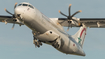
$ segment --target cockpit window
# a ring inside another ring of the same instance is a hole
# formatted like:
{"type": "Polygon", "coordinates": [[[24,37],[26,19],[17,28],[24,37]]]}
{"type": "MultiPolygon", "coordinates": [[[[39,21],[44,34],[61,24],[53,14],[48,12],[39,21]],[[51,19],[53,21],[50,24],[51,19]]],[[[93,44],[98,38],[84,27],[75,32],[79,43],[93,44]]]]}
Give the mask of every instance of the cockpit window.
{"type": "Polygon", "coordinates": [[[23,5],[21,4],[17,5],[19,6],[23,5]]]}
{"type": "Polygon", "coordinates": [[[29,7],[34,9],[34,7],[30,5],[29,6],[29,7]]]}
{"type": "Polygon", "coordinates": [[[31,5],[25,4],[20,4],[17,6],[27,6],[33,9],[35,8],[31,5]]]}
{"type": "Polygon", "coordinates": [[[23,4],[23,6],[29,6],[27,4],[23,4]]]}

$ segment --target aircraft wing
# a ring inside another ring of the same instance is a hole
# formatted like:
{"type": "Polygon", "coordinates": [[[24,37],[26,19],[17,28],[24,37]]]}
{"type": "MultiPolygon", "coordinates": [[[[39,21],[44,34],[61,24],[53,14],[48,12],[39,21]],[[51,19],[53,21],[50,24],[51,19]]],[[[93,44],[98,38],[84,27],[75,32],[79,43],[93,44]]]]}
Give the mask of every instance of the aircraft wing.
{"type": "Polygon", "coordinates": [[[68,22],[68,19],[66,18],[49,18],[54,21],[55,19],[55,22],[60,24],[62,26],[66,27],[70,26],[74,27],[78,27],[82,26],[82,24],[86,25],[87,27],[94,28],[105,28],[105,18],[78,18],[74,17],[71,19],[73,19],[70,25],[68,22]]]}
{"type": "Polygon", "coordinates": [[[85,24],[87,27],[94,28],[105,28],[105,18],[80,18],[79,21],[81,24],[85,24]]]}
{"type": "MultiPolygon", "coordinates": [[[[5,24],[10,23],[14,23],[15,18],[14,21],[12,17],[13,16],[1,16],[0,14],[0,22],[4,22],[5,24]]],[[[24,25],[23,23],[18,20],[15,22],[15,24],[24,25]]]]}

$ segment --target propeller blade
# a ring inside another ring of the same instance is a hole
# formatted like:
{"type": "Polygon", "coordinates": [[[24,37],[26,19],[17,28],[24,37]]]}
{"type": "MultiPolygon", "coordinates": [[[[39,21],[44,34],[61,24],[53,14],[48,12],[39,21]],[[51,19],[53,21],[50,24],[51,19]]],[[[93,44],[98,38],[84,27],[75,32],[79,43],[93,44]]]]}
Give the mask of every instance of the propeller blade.
{"type": "Polygon", "coordinates": [[[73,28],[72,27],[72,23],[71,25],[72,21],[73,20],[68,20],[68,27],[67,31],[69,31],[69,27],[73,28]]]}
{"type": "Polygon", "coordinates": [[[15,20],[12,27],[12,31],[13,30],[15,25],[15,20]]]}
{"type": "Polygon", "coordinates": [[[15,3],[14,8],[15,9],[17,5],[17,3],[15,3]]]}
{"type": "Polygon", "coordinates": [[[67,30],[68,32],[69,30],[69,26],[67,30]]]}
{"type": "Polygon", "coordinates": [[[13,19],[14,23],[13,24],[12,29],[14,29],[15,24],[17,20],[15,19],[13,19]]]}
{"type": "Polygon", "coordinates": [[[81,12],[83,11],[80,10],[76,12],[70,17],[72,17],[81,12]]]}
{"type": "Polygon", "coordinates": [[[67,31],[69,31],[69,28],[71,24],[69,23],[67,31]]]}
{"type": "MultiPolygon", "coordinates": [[[[12,28],[13,30],[15,25],[15,24],[17,20],[16,16],[14,15],[16,14],[13,14],[10,12],[5,8],[4,10],[11,15],[12,15],[12,18],[14,22],[12,28]]],[[[15,3],[14,8],[15,9],[17,5],[17,3],[15,3]]],[[[20,16],[20,15],[19,14],[19,16],[20,16]]]]}
{"type": "Polygon", "coordinates": [[[4,10],[11,15],[12,15],[14,14],[10,13],[6,8],[4,10]]]}
{"type": "Polygon", "coordinates": [[[69,5],[69,11],[68,9],[69,13],[69,16],[71,16],[70,10],[71,12],[71,6],[72,4],[69,5]]]}
{"type": "Polygon", "coordinates": [[[71,5],[73,4],[70,4],[68,9],[68,13],[69,15],[68,16],[63,13],[59,10],[59,13],[62,14],[62,15],[67,17],[67,20],[62,21],[60,24],[61,24],[66,21],[68,20],[68,27],[67,32],[69,29],[70,26],[72,29],[72,20],[74,23],[74,25],[77,25],[78,21],[72,18],[72,17],[81,12],[83,11],[80,10],[76,12],[72,15],[71,14],[70,10],[71,12],[71,5]]]}
{"type": "Polygon", "coordinates": [[[63,15],[64,16],[69,17],[63,13],[59,10],[59,13],[63,15]]]}

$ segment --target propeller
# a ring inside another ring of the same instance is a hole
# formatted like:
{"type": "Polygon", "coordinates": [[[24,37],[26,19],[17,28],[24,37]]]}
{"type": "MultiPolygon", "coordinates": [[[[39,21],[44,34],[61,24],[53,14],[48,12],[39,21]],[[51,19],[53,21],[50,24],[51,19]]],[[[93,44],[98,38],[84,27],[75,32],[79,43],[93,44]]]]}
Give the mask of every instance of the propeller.
{"type": "Polygon", "coordinates": [[[77,14],[83,11],[80,10],[71,15],[71,11],[70,13],[71,9],[71,5],[70,3],[68,10],[69,15],[68,16],[63,13],[59,10],[59,13],[64,16],[67,17],[67,20],[65,20],[62,22],[60,23],[66,22],[64,21],[68,21],[68,27],[67,31],[68,31],[70,26],[72,29],[72,24],[71,24],[73,20],[76,25],[75,21],[76,22],[78,22],[71,17],[73,17],[77,14]]]}
{"type": "MultiPolygon", "coordinates": [[[[4,10],[9,14],[12,15],[12,18],[14,22],[12,28],[13,30],[15,25],[15,24],[17,20],[16,16],[14,15],[16,14],[13,14],[10,12],[5,8],[4,10]]],[[[17,3],[15,3],[14,8],[15,9],[17,5],[17,3]]]]}

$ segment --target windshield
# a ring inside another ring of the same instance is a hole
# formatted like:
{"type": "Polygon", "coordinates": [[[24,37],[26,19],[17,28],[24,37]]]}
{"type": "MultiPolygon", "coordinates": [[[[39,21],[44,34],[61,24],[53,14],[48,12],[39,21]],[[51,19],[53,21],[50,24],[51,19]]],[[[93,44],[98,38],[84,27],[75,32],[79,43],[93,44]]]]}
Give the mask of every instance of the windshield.
{"type": "Polygon", "coordinates": [[[25,4],[20,4],[17,6],[27,6],[33,9],[35,8],[31,5],[25,4]]]}
{"type": "Polygon", "coordinates": [[[23,6],[28,6],[28,4],[23,4],[23,6]]]}
{"type": "Polygon", "coordinates": [[[29,7],[34,9],[35,8],[31,5],[29,5],[29,7]]]}
{"type": "Polygon", "coordinates": [[[17,5],[19,6],[23,5],[21,4],[17,5]]]}

